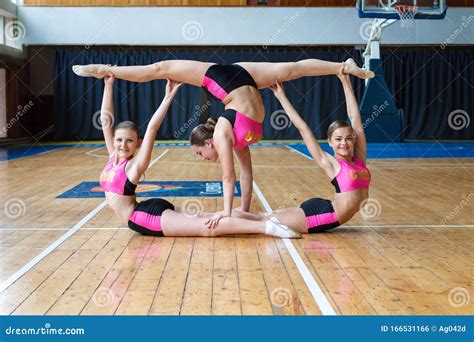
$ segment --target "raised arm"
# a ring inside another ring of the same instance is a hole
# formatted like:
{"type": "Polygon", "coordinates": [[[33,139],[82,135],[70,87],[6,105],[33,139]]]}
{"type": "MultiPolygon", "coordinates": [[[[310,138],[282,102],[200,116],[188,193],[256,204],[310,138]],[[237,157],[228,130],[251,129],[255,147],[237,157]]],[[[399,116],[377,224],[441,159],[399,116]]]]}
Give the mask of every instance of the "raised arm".
{"type": "Polygon", "coordinates": [[[287,97],[281,84],[277,83],[271,87],[272,90],[292,122],[299,131],[311,155],[320,168],[321,167],[330,178],[334,177],[337,164],[337,162],[334,157],[322,150],[318,142],[314,136],[310,128],[300,116],[287,97]]]}
{"type": "Polygon", "coordinates": [[[157,110],[156,110],[148,124],[140,149],[134,159],[134,165],[137,169],[138,175],[140,175],[147,170],[150,161],[155,139],[159,128],[167,114],[169,108],[175,95],[182,84],[176,81],[169,80],[167,81],[165,97],[157,110]]]}
{"type": "Polygon", "coordinates": [[[113,75],[109,74],[108,76],[104,77],[104,90],[100,114],[101,126],[104,136],[104,138],[109,156],[113,155],[114,149],[113,144],[114,134],[113,130],[114,122],[114,116],[113,93],[113,86],[115,78],[113,75]]]}
{"type": "Polygon", "coordinates": [[[351,122],[352,127],[355,135],[354,155],[360,159],[365,163],[366,161],[367,148],[366,143],[366,139],[358,104],[356,98],[354,94],[353,88],[348,75],[338,75],[339,79],[340,79],[343,86],[345,97],[348,116],[351,122]]]}

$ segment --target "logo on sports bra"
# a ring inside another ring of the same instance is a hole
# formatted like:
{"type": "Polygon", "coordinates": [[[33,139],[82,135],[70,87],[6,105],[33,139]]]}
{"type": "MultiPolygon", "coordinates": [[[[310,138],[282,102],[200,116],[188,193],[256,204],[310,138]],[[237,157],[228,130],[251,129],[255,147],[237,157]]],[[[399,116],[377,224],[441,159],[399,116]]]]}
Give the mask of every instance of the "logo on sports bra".
{"type": "Polygon", "coordinates": [[[245,136],[245,141],[249,143],[252,142],[258,142],[261,138],[262,135],[260,134],[255,134],[254,132],[250,131],[248,131],[246,137],[245,136]]]}
{"type": "Polygon", "coordinates": [[[353,180],[369,180],[370,178],[370,174],[368,170],[350,170],[350,178],[353,180]]]}
{"type": "Polygon", "coordinates": [[[113,171],[105,172],[105,171],[101,173],[100,180],[102,182],[112,183],[114,179],[115,175],[115,172],[113,171]]]}

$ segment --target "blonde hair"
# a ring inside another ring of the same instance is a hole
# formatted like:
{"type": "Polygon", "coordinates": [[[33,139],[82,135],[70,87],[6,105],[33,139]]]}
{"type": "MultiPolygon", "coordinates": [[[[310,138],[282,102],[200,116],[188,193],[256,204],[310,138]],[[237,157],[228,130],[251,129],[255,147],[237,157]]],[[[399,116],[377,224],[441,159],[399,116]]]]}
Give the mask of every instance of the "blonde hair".
{"type": "Polygon", "coordinates": [[[212,118],[208,118],[207,122],[203,124],[200,124],[193,129],[190,135],[190,141],[191,145],[202,146],[204,145],[206,140],[214,138],[213,137],[213,135],[216,123],[217,123],[217,119],[210,117],[212,118]]]}
{"type": "Polygon", "coordinates": [[[128,121],[124,121],[122,122],[121,122],[114,127],[114,133],[115,135],[115,131],[119,129],[128,129],[134,131],[137,135],[138,138],[140,138],[138,127],[134,122],[128,121]]]}
{"type": "Polygon", "coordinates": [[[327,139],[331,139],[332,135],[333,135],[334,131],[340,128],[350,127],[352,130],[352,126],[347,123],[346,121],[341,120],[337,120],[333,122],[332,122],[328,128],[327,135],[327,139]]]}

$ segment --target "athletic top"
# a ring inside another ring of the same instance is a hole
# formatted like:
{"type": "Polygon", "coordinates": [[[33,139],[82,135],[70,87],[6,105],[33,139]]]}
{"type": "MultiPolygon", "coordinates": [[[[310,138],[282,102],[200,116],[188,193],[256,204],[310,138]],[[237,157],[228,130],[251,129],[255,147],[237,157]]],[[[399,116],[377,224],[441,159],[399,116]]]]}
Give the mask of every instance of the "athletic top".
{"type": "Polygon", "coordinates": [[[115,158],[112,154],[107,164],[103,170],[100,176],[100,184],[105,191],[115,193],[119,195],[131,196],[135,195],[135,192],[137,185],[131,183],[126,174],[125,171],[126,166],[129,160],[125,159],[119,165],[114,165],[115,158]]]}
{"type": "Polygon", "coordinates": [[[256,83],[248,71],[239,65],[235,64],[229,65],[224,65],[214,64],[208,68],[202,82],[202,87],[206,89],[213,97],[221,101],[232,91],[243,86],[247,86],[248,85],[257,88],[256,83]]]}
{"type": "Polygon", "coordinates": [[[228,109],[220,116],[226,119],[230,122],[233,128],[234,139],[235,141],[234,148],[238,150],[242,149],[261,140],[263,134],[263,130],[262,123],[256,121],[250,118],[239,112],[232,109],[228,109]]]}
{"type": "Polygon", "coordinates": [[[336,190],[336,193],[347,192],[359,189],[368,189],[370,184],[371,176],[370,172],[366,167],[362,160],[354,156],[352,160],[355,164],[350,163],[342,159],[337,159],[341,167],[339,172],[336,176],[331,182],[334,186],[336,190]]]}

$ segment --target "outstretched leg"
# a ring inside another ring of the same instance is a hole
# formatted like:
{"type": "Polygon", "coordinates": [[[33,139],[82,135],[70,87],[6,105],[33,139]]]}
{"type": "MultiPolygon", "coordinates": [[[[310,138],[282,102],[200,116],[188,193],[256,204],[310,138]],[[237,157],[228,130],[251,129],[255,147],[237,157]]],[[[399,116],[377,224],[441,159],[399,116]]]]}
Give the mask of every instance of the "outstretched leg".
{"type": "Polygon", "coordinates": [[[307,233],[308,231],[306,221],[306,217],[304,212],[301,208],[297,207],[291,207],[293,208],[288,208],[277,210],[270,214],[266,212],[257,212],[255,213],[243,212],[239,210],[232,210],[232,216],[237,218],[241,218],[247,220],[260,221],[264,222],[272,218],[272,217],[276,217],[278,221],[289,227],[295,231],[302,233],[307,233]]]}
{"type": "Polygon", "coordinates": [[[228,217],[222,218],[216,228],[212,229],[208,229],[206,223],[208,219],[204,218],[188,216],[172,210],[165,210],[161,216],[161,227],[165,236],[217,236],[233,234],[268,234],[283,237],[300,237],[294,232],[285,230],[274,223],[269,222],[245,220],[240,218],[228,217]]]}
{"type": "MultiPolygon", "coordinates": [[[[289,227],[295,231],[302,233],[307,233],[308,231],[305,213],[301,208],[297,207],[292,207],[278,210],[270,214],[266,212],[261,212],[251,213],[233,209],[232,213],[232,217],[247,220],[257,221],[264,222],[268,220],[273,216],[277,218],[280,222],[289,227]]],[[[210,217],[214,215],[214,213],[201,213],[200,216],[205,218],[210,217]]]]}
{"type": "Polygon", "coordinates": [[[350,74],[364,79],[374,77],[374,73],[360,68],[350,59],[342,63],[332,62],[315,59],[307,59],[296,62],[277,63],[257,62],[247,62],[237,63],[248,71],[254,79],[258,88],[266,88],[278,82],[284,82],[307,76],[318,76],[344,74],[350,74]]]}
{"type": "Polygon", "coordinates": [[[278,210],[274,214],[279,221],[284,224],[296,231],[302,233],[308,233],[308,229],[306,221],[306,217],[304,212],[302,208],[296,207],[292,207],[294,208],[289,208],[278,210]]]}
{"type": "Polygon", "coordinates": [[[269,214],[265,212],[253,212],[255,213],[240,211],[242,210],[235,210],[235,208],[232,212],[232,216],[235,217],[244,219],[248,220],[259,221],[265,221],[269,219],[269,214]]]}
{"type": "Polygon", "coordinates": [[[106,76],[109,72],[115,75],[115,78],[136,82],[146,82],[159,79],[172,79],[178,82],[184,83],[200,87],[204,76],[207,70],[213,63],[208,63],[189,60],[167,60],[148,65],[136,66],[108,66],[103,64],[73,65],[73,72],[80,76],[102,78],[106,76]]]}
{"type": "MultiPolygon", "coordinates": [[[[247,220],[260,221],[264,221],[268,219],[268,213],[264,212],[255,212],[255,213],[240,211],[242,210],[233,209],[232,212],[232,217],[239,218],[247,220]]],[[[224,213],[224,211],[220,211],[220,212],[213,213],[203,212],[198,215],[200,216],[198,217],[209,218],[213,216],[218,213],[224,213]]],[[[175,211],[179,211],[183,209],[177,207],[175,207],[175,211]]]]}

